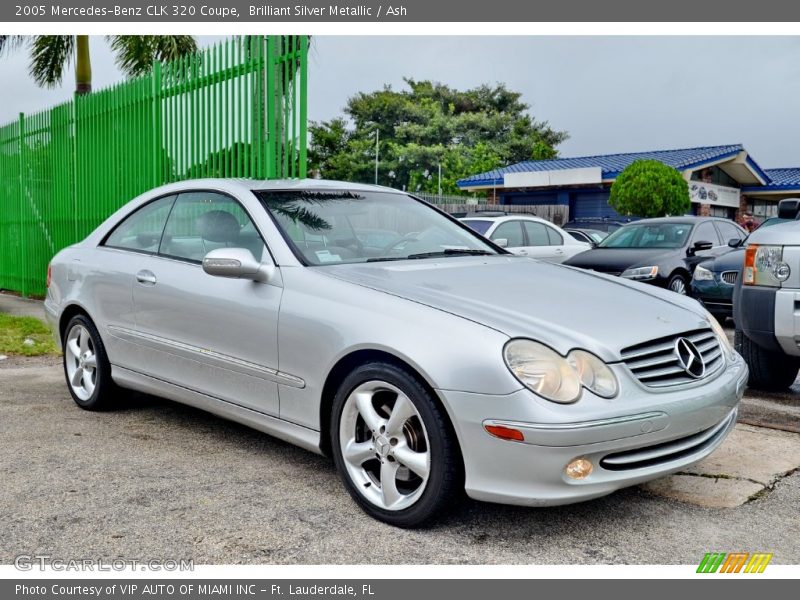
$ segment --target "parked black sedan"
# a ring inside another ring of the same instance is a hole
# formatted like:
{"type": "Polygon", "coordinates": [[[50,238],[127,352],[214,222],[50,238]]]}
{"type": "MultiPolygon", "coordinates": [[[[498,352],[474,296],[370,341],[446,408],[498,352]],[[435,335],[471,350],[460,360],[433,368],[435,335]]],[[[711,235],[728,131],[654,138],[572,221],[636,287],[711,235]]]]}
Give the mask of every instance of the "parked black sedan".
{"type": "Polygon", "coordinates": [[[614,275],[663,287],[681,294],[688,294],[693,271],[699,262],[730,252],[733,248],[728,244],[732,239],[743,240],[748,234],[732,221],[723,218],[685,216],[641,220],[627,224],[612,233],[593,249],[577,255],[568,260],[564,264],[614,275]]]}

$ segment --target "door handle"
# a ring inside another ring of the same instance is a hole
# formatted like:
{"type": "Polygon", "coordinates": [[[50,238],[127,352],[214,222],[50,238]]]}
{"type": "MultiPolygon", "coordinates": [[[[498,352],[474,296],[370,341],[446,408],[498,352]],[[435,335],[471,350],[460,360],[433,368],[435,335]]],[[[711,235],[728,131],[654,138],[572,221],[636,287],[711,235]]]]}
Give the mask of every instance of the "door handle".
{"type": "Polygon", "coordinates": [[[529,253],[525,250],[518,250],[517,253],[518,255],[527,256],[528,254],[529,253]]]}
{"type": "Polygon", "coordinates": [[[156,284],[157,280],[155,274],[148,270],[140,270],[136,275],[136,279],[140,284],[147,285],[151,286],[156,284]]]}
{"type": "Polygon", "coordinates": [[[555,253],[558,254],[564,254],[564,250],[561,248],[556,248],[555,253]]]}

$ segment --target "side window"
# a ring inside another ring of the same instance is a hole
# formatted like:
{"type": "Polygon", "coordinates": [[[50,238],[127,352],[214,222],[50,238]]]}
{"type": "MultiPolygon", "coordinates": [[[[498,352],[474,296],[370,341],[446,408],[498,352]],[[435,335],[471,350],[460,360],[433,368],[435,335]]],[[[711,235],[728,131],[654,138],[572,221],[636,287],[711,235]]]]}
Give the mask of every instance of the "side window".
{"type": "Polygon", "coordinates": [[[741,230],[732,223],[721,221],[717,221],[716,224],[721,236],[723,244],[727,244],[732,239],[744,239],[745,235],[741,230]]]}
{"type": "Polygon", "coordinates": [[[698,225],[695,230],[692,239],[692,243],[703,241],[711,242],[715,246],[719,246],[720,244],[719,238],[716,230],[712,222],[706,221],[698,225]]]}
{"type": "Polygon", "coordinates": [[[125,249],[155,254],[158,250],[166,222],[175,199],[175,195],[156,200],[145,205],[130,215],[119,224],[106,239],[103,245],[110,247],[125,249]]]}
{"type": "Polygon", "coordinates": [[[549,245],[560,246],[564,244],[563,236],[553,228],[545,226],[546,228],[549,239],[549,245]]]}
{"type": "Polygon", "coordinates": [[[191,192],[179,194],[167,223],[158,253],[170,257],[200,263],[208,252],[221,248],[247,248],[259,262],[264,259],[266,248],[254,225],[243,207],[235,200],[225,195],[212,192],[191,192]]]}
{"type": "Polygon", "coordinates": [[[523,221],[525,231],[527,235],[527,246],[544,246],[551,245],[547,227],[541,223],[530,221],[523,221]]]}
{"type": "Polygon", "coordinates": [[[507,239],[508,243],[507,246],[511,248],[516,247],[520,247],[524,245],[524,240],[521,226],[519,221],[508,221],[500,224],[490,236],[491,240],[503,239],[507,239]]]}

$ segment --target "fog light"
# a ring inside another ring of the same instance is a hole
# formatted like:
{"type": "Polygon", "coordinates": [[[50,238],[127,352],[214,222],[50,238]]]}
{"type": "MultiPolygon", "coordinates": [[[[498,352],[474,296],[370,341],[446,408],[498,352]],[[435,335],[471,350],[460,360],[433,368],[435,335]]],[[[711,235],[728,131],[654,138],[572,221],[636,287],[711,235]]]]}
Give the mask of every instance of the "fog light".
{"type": "Polygon", "coordinates": [[[592,463],[588,459],[582,458],[578,458],[569,463],[565,468],[565,472],[568,477],[572,479],[579,480],[584,479],[592,473],[593,467],[592,463]]]}

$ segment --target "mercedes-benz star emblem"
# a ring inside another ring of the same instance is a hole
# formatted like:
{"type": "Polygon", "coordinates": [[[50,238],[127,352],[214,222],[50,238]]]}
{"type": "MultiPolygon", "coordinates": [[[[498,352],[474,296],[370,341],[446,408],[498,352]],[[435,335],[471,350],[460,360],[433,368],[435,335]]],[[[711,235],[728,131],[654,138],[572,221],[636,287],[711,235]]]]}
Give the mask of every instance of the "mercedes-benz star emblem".
{"type": "Polygon", "coordinates": [[[701,378],[705,373],[706,368],[702,354],[692,342],[685,338],[678,338],[675,343],[674,351],[680,365],[685,371],[690,376],[697,379],[701,378]]]}

